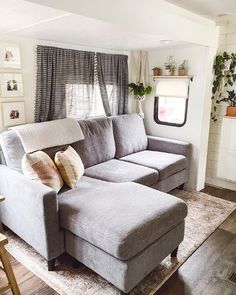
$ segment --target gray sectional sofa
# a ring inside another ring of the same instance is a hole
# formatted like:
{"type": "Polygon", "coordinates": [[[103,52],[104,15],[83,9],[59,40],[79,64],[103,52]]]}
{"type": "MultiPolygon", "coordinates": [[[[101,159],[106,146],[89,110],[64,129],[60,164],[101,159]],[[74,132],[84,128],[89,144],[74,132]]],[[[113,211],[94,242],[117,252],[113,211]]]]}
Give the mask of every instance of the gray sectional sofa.
{"type": "MultiPolygon", "coordinates": [[[[11,130],[1,134],[1,145],[4,162],[0,167],[0,193],[7,198],[1,206],[1,221],[40,253],[48,262],[49,271],[54,268],[55,259],[65,251],[109,281],[125,293],[129,292],[169,254],[176,255],[176,249],[183,239],[184,235],[184,220],[187,214],[187,205],[179,199],[166,193],[177,187],[182,186],[188,179],[191,148],[188,143],[150,136],[146,135],[142,118],[135,114],[79,121],[85,139],[70,145],[78,152],[85,166],[85,173],[75,189],[70,189],[65,186],[58,194],[53,190],[24,176],[21,169],[21,161],[25,152],[19,138],[15,132],[11,130]]],[[[56,152],[65,146],[44,149],[52,158],[56,152]]]]}

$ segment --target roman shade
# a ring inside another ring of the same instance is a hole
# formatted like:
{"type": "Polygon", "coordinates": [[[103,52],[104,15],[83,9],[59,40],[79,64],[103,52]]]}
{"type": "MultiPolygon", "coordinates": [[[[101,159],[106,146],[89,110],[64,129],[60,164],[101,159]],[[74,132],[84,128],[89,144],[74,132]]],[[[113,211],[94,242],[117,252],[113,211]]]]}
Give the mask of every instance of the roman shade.
{"type": "Polygon", "coordinates": [[[157,81],[156,90],[156,96],[159,97],[163,97],[161,96],[167,97],[186,98],[187,100],[188,96],[188,91],[189,83],[189,79],[182,79],[176,78],[178,79],[161,79],[157,81]]]}

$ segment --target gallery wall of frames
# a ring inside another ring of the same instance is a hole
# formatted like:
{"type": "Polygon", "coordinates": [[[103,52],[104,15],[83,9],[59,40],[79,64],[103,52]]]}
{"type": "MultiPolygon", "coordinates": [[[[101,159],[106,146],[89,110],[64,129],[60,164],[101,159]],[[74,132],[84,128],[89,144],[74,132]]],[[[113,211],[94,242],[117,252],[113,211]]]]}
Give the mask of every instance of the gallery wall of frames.
{"type": "Polygon", "coordinates": [[[21,58],[21,50],[19,44],[9,43],[0,43],[0,91],[1,117],[2,123],[1,125],[5,128],[25,123],[25,110],[23,97],[24,97],[23,77],[21,69],[22,69],[21,58]]]}

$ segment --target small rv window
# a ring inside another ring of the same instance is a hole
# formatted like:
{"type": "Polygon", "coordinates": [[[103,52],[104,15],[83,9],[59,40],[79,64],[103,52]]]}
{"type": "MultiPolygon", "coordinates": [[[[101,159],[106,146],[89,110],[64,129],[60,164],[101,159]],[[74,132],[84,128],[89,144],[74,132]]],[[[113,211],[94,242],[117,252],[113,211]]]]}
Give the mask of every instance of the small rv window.
{"type": "Polygon", "coordinates": [[[187,115],[188,99],[184,98],[176,97],[170,97],[158,96],[160,97],[155,97],[154,108],[154,120],[159,124],[169,125],[172,126],[181,127],[185,124],[187,119],[187,115]]]}
{"type": "Polygon", "coordinates": [[[187,114],[189,91],[189,79],[180,77],[176,78],[167,78],[169,77],[163,78],[157,80],[155,99],[154,106],[154,120],[159,124],[167,125],[171,126],[182,127],[186,122],[187,118],[187,114]]]}

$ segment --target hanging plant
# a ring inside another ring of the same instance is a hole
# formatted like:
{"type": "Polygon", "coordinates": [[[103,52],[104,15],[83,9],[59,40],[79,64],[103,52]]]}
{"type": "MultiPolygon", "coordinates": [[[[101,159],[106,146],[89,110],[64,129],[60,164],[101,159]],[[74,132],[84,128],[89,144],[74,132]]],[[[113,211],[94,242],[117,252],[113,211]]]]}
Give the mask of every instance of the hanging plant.
{"type": "Polygon", "coordinates": [[[228,101],[228,98],[231,92],[230,91],[234,84],[236,80],[236,75],[235,71],[236,67],[236,54],[234,53],[228,54],[230,53],[224,52],[222,54],[218,54],[215,59],[213,69],[214,79],[212,89],[212,106],[211,119],[215,122],[217,121],[217,117],[216,113],[218,105],[222,102],[224,101],[228,101]]]}

